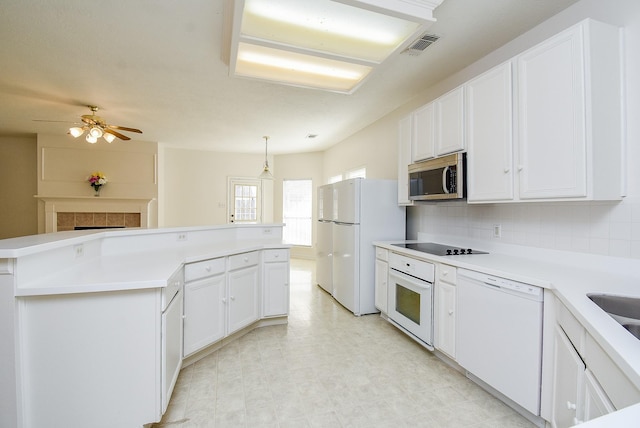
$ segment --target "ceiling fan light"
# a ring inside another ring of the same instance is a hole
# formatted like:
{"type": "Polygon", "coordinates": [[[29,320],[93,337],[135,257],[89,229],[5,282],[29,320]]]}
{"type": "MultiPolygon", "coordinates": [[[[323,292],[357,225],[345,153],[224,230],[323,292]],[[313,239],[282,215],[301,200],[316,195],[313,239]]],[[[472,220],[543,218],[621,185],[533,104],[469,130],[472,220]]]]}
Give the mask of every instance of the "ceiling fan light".
{"type": "Polygon", "coordinates": [[[89,131],[89,134],[95,139],[99,138],[103,136],[103,132],[101,128],[97,126],[92,126],[89,131]]]}
{"type": "Polygon", "coordinates": [[[89,132],[86,137],[86,141],[89,143],[94,144],[97,142],[97,138],[90,134],[89,132]]]}
{"type": "Polygon", "coordinates": [[[69,133],[75,138],[79,137],[80,136],[84,133],[84,129],[81,127],[73,127],[69,129],[69,133]]]}
{"type": "Polygon", "coordinates": [[[108,143],[112,143],[114,141],[115,137],[115,136],[109,133],[105,133],[104,132],[103,137],[108,143]]]}

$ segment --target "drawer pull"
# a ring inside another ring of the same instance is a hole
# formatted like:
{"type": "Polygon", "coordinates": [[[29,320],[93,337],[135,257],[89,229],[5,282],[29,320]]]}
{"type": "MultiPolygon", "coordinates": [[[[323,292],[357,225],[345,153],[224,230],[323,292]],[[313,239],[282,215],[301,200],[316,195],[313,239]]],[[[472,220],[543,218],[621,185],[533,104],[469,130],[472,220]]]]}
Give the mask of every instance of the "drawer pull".
{"type": "Polygon", "coordinates": [[[206,266],[205,270],[208,272],[211,272],[212,269],[211,266],[206,266]]]}
{"type": "Polygon", "coordinates": [[[569,402],[571,401],[567,401],[567,409],[570,410],[575,410],[576,408],[576,404],[574,403],[569,402]]]}

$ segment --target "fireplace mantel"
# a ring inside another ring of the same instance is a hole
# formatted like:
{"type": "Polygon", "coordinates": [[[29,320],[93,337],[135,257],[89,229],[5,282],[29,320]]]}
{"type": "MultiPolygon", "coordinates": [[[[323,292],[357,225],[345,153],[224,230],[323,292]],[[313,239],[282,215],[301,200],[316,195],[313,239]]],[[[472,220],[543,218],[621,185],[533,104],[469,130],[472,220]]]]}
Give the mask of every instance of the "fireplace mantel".
{"type": "Polygon", "coordinates": [[[35,195],[36,198],[44,203],[45,219],[45,233],[57,232],[57,212],[88,212],[125,213],[140,213],[140,228],[147,228],[149,224],[149,204],[156,198],[125,198],[82,196],[49,196],[35,195]]]}

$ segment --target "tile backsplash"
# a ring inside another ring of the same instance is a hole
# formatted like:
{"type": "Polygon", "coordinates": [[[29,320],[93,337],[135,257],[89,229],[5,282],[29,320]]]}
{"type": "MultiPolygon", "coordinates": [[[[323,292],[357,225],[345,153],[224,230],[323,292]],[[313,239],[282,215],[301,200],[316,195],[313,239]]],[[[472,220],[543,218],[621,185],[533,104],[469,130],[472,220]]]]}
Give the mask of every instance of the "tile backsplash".
{"type": "MultiPolygon", "coordinates": [[[[464,201],[429,203],[408,208],[407,213],[408,230],[432,234],[464,236],[479,240],[488,240],[501,243],[629,258],[640,259],[640,198],[627,198],[622,201],[610,202],[563,202],[496,204],[468,204],[464,201]],[[499,225],[501,232],[500,238],[494,237],[494,228],[499,225]]],[[[416,234],[408,232],[408,238],[414,239],[416,234]]]]}

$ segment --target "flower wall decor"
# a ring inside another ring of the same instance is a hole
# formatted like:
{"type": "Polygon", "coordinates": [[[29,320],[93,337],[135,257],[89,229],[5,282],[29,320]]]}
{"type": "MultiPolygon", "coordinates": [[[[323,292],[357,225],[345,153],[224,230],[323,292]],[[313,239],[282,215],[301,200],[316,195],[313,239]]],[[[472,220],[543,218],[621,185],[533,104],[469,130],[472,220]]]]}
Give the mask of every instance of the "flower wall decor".
{"type": "Polygon", "coordinates": [[[108,182],[108,181],[104,173],[98,171],[91,173],[87,180],[95,192],[94,196],[99,196],[100,188],[108,182]]]}

